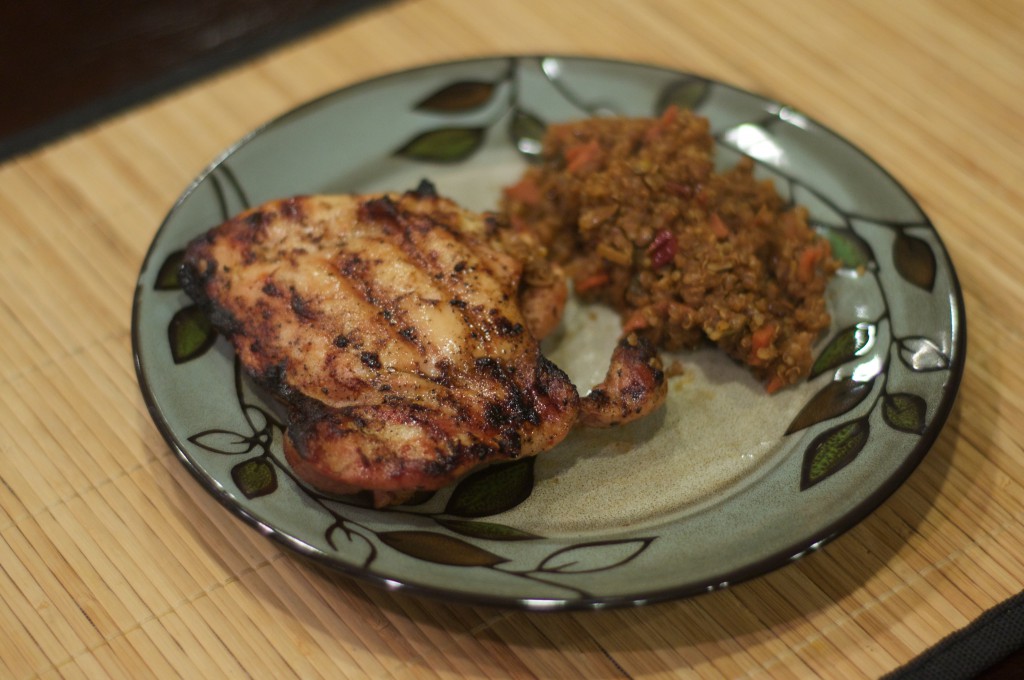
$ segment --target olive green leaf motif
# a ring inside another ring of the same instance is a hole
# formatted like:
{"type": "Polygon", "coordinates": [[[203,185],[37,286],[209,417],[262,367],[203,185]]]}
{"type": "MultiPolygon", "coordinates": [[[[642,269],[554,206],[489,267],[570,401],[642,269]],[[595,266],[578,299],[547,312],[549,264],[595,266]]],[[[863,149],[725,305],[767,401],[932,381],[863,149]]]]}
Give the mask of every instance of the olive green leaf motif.
{"type": "Polygon", "coordinates": [[[434,92],[414,106],[415,110],[446,113],[465,112],[481,107],[489,101],[494,93],[495,87],[493,83],[482,81],[458,81],[445,86],[434,92]]]}
{"type": "Polygon", "coordinates": [[[870,427],[866,416],[833,427],[824,431],[813,440],[804,453],[800,485],[801,491],[808,489],[852,462],[864,447],[868,439],[870,427]]]}
{"type": "Polygon", "coordinates": [[[901,232],[897,236],[893,245],[893,259],[895,268],[902,278],[914,285],[928,291],[933,289],[936,273],[936,258],[929,244],[920,239],[901,232]]]}
{"type": "Polygon", "coordinates": [[[158,271],[154,286],[154,290],[176,290],[181,288],[179,277],[179,271],[183,262],[185,250],[179,250],[170,254],[165,260],[158,271]]]}
{"type": "MultiPolygon", "coordinates": [[[[204,355],[214,344],[218,336],[209,319],[195,304],[184,307],[174,314],[167,329],[171,353],[175,364],[182,364],[204,355]]],[[[180,272],[186,251],[182,248],[173,252],[167,256],[158,271],[153,286],[156,291],[175,291],[181,289],[180,272]]],[[[218,197],[223,219],[228,219],[227,206],[227,198],[224,187],[212,171],[208,177],[218,197]]],[[[216,171],[224,175],[245,205],[244,192],[234,175],[226,164],[222,164],[216,171]]]]}
{"type": "Polygon", "coordinates": [[[849,378],[832,381],[812,397],[792,421],[785,433],[787,435],[838,416],[848,412],[861,403],[870,393],[874,385],[875,379],[867,381],[860,381],[849,378]]]}
{"type": "Polygon", "coordinates": [[[277,488],[277,480],[274,466],[263,457],[257,457],[240,463],[234,466],[231,471],[231,477],[240,492],[249,499],[255,498],[273,493],[277,488]]]}
{"type": "Polygon", "coordinates": [[[833,256],[840,264],[842,268],[850,270],[866,269],[874,262],[874,255],[868,243],[852,230],[827,226],[822,226],[817,229],[829,242],[833,256]]]}
{"type": "Polygon", "coordinates": [[[173,361],[178,365],[192,360],[202,355],[212,347],[217,337],[217,333],[213,327],[207,315],[202,312],[198,306],[193,304],[186,307],[175,313],[168,327],[168,335],[173,361]]]}
{"type": "Polygon", "coordinates": [[[497,514],[510,509],[523,502],[532,492],[534,481],[533,472],[534,460],[531,456],[508,463],[494,465],[475,472],[465,478],[457,485],[447,503],[445,513],[464,518],[475,518],[497,514]]]}
{"type": "Polygon", "coordinates": [[[508,560],[477,546],[457,538],[434,532],[418,530],[399,530],[379,533],[378,538],[386,545],[406,555],[437,564],[472,567],[473,566],[491,567],[508,561],[508,560]]]}
{"type": "Polygon", "coordinates": [[[546,124],[537,116],[529,112],[517,108],[514,112],[509,125],[509,132],[512,142],[521,154],[533,160],[540,158],[542,150],[542,142],[546,129],[546,124]]]}
{"type": "Polygon", "coordinates": [[[851,360],[868,347],[872,340],[875,331],[874,324],[865,323],[861,322],[845,328],[837,332],[814,362],[810,374],[810,380],[851,360]]]}
{"type": "MultiPolygon", "coordinates": [[[[423,132],[415,136],[396,151],[395,155],[417,161],[447,164],[459,162],[473,155],[481,146],[486,134],[486,127],[445,126],[423,132]]],[[[414,106],[414,110],[446,114],[456,114],[474,110],[490,101],[495,91],[495,84],[484,81],[458,81],[444,86],[429,95],[414,106]]]]}
{"type": "MultiPolygon", "coordinates": [[[[301,503],[318,506],[328,520],[322,531],[325,544],[366,570],[387,551],[390,557],[463,567],[484,567],[507,579],[517,578],[588,597],[597,580],[587,575],[628,565],[640,570],[657,536],[596,540],[589,537],[555,541],[503,523],[499,516],[527,500],[535,487],[533,457],[482,468],[443,492],[425,492],[401,505],[374,510],[370,493],[347,496],[326,493],[306,485],[279,454],[284,425],[273,410],[263,410],[248,397],[258,393],[244,377],[236,357],[235,388],[247,432],[207,429],[188,438],[194,447],[234,457],[226,466],[238,493],[252,500],[272,494],[301,494],[301,503]]],[[[872,435],[887,439],[878,429],[920,436],[927,430],[928,403],[914,391],[913,375],[900,369],[899,392],[889,393],[890,363],[906,365],[910,373],[949,370],[955,355],[945,342],[916,336],[915,319],[890,307],[889,283],[910,282],[908,287],[931,292],[936,283],[938,246],[927,240],[930,226],[855,215],[805,181],[766,161],[754,159],[765,172],[787,186],[790,198],[798,188],[811,192],[825,209],[814,214],[831,222],[813,224],[845,271],[876,279],[883,308],[873,317],[834,331],[813,364],[810,377],[827,381],[790,422],[786,435],[799,432],[800,491],[815,487],[862,456],[861,464],[868,465],[867,443],[872,435]],[[882,230],[889,230],[892,240],[891,257],[879,249],[882,230]]],[[[565,106],[549,110],[525,97],[519,60],[512,59],[505,74],[488,83],[487,76],[450,81],[412,95],[406,113],[423,123],[390,147],[395,157],[415,162],[448,164],[466,161],[492,141],[510,143],[527,162],[538,159],[549,116],[565,106]]],[[[174,362],[181,364],[206,354],[218,335],[194,304],[175,313],[167,331],[174,362]]],[[[698,76],[677,76],[649,104],[655,116],[670,107],[695,110],[707,105],[715,87],[698,76]]],[[[249,202],[238,179],[224,162],[208,175],[226,219],[249,202]]],[[[577,95],[570,70],[542,69],[554,90],[581,115],[601,115],[614,112],[577,95]]],[[[155,276],[155,290],[180,291],[179,273],[184,250],[169,254],[155,276]]],[[[767,119],[752,122],[770,132],[770,123],[786,119],[771,109],[767,119]]],[[[722,130],[714,134],[720,144],[739,153],[722,130]]],[[[173,291],[166,295],[183,301],[183,295],[173,291]]],[[[924,295],[912,290],[915,301],[924,295]]]]}
{"type": "Polygon", "coordinates": [[[708,81],[697,77],[690,77],[675,81],[664,88],[659,97],[656,106],[656,110],[659,114],[670,106],[675,105],[682,109],[696,109],[704,100],[710,92],[710,87],[708,81]]]}
{"type": "Polygon", "coordinates": [[[921,434],[925,431],[927,405],[924,399],[920,396],[908,393],[886,394],[883,401],[882,410],[883,419],[891,427],[897,430],[914,434],[921,434]]]}
{"type": "Polygon", "coordinates": [[[416,136],[397,150],[394,154],[413,160],[446,164],[459,162],[473,155],[481,147],[487,129],[479,127],[443,127],[424,132],[416,136]]]}

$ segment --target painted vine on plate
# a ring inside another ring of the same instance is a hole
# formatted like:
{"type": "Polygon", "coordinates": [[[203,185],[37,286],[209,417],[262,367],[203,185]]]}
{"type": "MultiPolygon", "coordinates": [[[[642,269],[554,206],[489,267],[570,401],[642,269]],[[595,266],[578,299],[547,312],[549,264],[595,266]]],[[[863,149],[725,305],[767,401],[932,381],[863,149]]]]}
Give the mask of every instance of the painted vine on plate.
{"type": "MultiPolygon", "coordinates": [[[[759,159],[754,160],[790,185],[789,196],[798,185],[841,216],[842,224],[815,224],[845,271],[874,278],[884,304],[879,317],[835,330],[817,356],[809,380],[832,372],[834,377],[809,400],[788,427],[786,435],[821,426],[804,451],[799,486],[802,491],[819,484],[852,463],[867,444],[878,421],[897,431],[921,436],[927,425],[927,401],[917,393],[888,391],[889,365],[897,360],[914,373],[949,369],[951,360],[932,339],[910,333],[898,335],[880,270],[889,265],[908,284],[931,293],[937,273],[936,256],[928,242],[911,232],[932,227],[927,223],[884,222],[846,213],[827,196],[759,159]],[[853,222],[868,221],[892,231],[892,262],[880,262],[853,222]],[[864,376],[850,370],[872,356],[881,357],[874,375],[864,376]],[[881,326],[889,327],[889,347],[877,347],[881,326]]],[[[188,441],[209,452],[243,458],[231,470],[232,481],[240,493],[251,500],[277,492],[280,474],[288,477],[333,519],[324,531],[325,542],[337,551],[339,539],[362,542],[369,548],[362,567],[372,565],[381,546],[432,563],[468,567],[483,567],[587,595],[585,591],[552,577],[611,569],[632,561],[649,547],[655,537],[575,543],[551,552],[529,569],[513,569],[500,549],[505,543],[543,539],[528,531],[481,519],[511,509],[528,498],[533,488],[533,459],[525,459],[486,468],[467,476],[455,486],[442,513],[426,513],[409,507],[384,509],[380,512],[407,513],[431,520],[441,531],[422,529],[378,531],[347,516],[340,508],[367,506],[366,498],[325,496],[301,484],[271,450],[284,428],[270,413],[246,401],[241,368],[236,360],[234,372],[238,402],[251,431],[243,433],[214,429],[193,434],[188,441]],[[487,548],[460,537],[488,542],[487,548]]],[[[520,62],[514,58],[498,81],[464,80],[448,83],[413,105],[414,110],[448,118],[450,123],[421,131],[396,148],[395,155],[417,163],[459,164],[475,155],[494,126],[502,124],[511,144],[530,162],[539,158],[546,122],[519,99],[520,62]],[[462,119],[498,102],[493,117],[484,124],[462,124],[462,119]]],[[[203,355],[215,344],[217,333],[196,305],[185,305],[172,318],[167,332],[174,363],[186,363],[203,355]]],[[[698,109],[710,92],[711,83],[698,77],[681,77],[663,89],[651,114],[656,115],[670,105],[698,109]]],[[[580,98],[544,59],[541,66],[551,85],[584,116],[615,113],[580,98]]],[[[227,220],[228,187],[243,205],[249,205],[243,189],[225,162],[209,175],[227,220]]],[[[169,255],[158,272],[154,288],[163,291],[177,291],[182,250],[169,255]]],[[[774,114],[752,123],[765,130],[785,122],[774,114]]],[[[727,131],[715,135],[718,143],[728,147],[727,131]]]]}
{"type": "MultiPolygon", "coordinates": [[[[501,545],[545,537],[508,525],[481,519],[510,510],[530,497],[534,482],[534,459],[529,457],[484,468],[467,475],[454,486],[442,512],[427,512],[414,508],[432,498],[430,492],[416,496],[402,507],[377,510],[382,513],[403,514],[432,521],[442,531],[415,529],[379,531],[351,517],[347,509],[372,507],[369,493],[342,497],[321,493],[303,484],[274,452],[274,443],[281,440],[285,425],[267,410],[247,399],[245,372],[236,356],[233,369],[235,396],[249,430],[245,432],[216,428],[202,431],[187,437],[191,444],[213,454],[242,458],[229,471],[236,490],[251,501],[278,492],[282,475],[331,518],[323,533],[324,542],[337,552],[342,549],[341,541],[359,541],[367,548],[362,567],[367,569],[377,559],[379,548],[385,546],[404,555],[439,565],[488,568],[501,573],[558,588],[586,598],[591,595],[586,589],[564,582],[564,577],[613,569],[630,562],[646,550],[656,537],[625,538],[571,543],[542,556],[533,567],[512,566],[512,558],[502,555],[501,545]],[[487,547],[468,539],[496,544],[487,547]]],[[[174,314],[168,326],[168,341],[175,364],[190,362],[205,354],[217,341],[217,332],[195,304],[187,304],[174,314]]],[[[178,274],[184,253],[178,250],[167,257],[158,271],[154,288],[161,291],[180,291],[178,274]]],[[[208,178],[220,197],[224,220],[228,219],[225,185],[234,187],[241,205],[249,203],[229,168],[224,163],[208,178]],[[223,183],[216,173],[227,178],[223,183]]]]}
{"type": "MultiPolygon", "coordinates": [[[[790,184],[790,197],[796,185],[809,192],[843,218],[843,225],[816,224],[818,231],[828,240],[837,259],[846,271],[874,276],[884,301],[884,312],[874,321],[858,323],[835,332],[814,363],[809,380],[834,371],[835,379],[812,398],[787,429],[787,435],[850,413],[880,386],[866,414],[835,424],[816,436],[805,450],[800,483],[801,491],[818,484],[852,462],[870,440],[871,413],[880,408],[883,423],[897,431],[920,435],[926,429],[927,403],[922,396],[906,392],[891,393],[887,389],[889,364],[894,354],[911,372],[923,372],[949,369],[951,360],[933,340],[918,335],[894,336],[876,374],[854,378],[841,373],[842,366],[863,362],[869,352],[882,350],[873,346],[881,323],[893,324],[887,292],[877,275],[881,267],[867,241],[856,231],[855,218],[881,225],[893,231],[892,267],[905,282],[931,293],[937,273],[936,256],[928,242],[910,233],[915,228],[931,229],[929,222],[903,223],[872,220],[846,212],[821,192],[759,159],[753,159],[790,184]]],[[[479,149],[490,126],[507,117],[507,132],[513,145],[531,161],[540,156],[544,124],[541,118],[523,106],[518,97],[519,62],[513,59],[500,81],[459,81],[440,88],[418,104],[415,109],[456,116],[481,109],[505,90],[505,105],[486,126],[461,127],[456,124],[429,129],[398,148],[395,154],[419,161],[446,163],[466,160],[479,149]]],[[[681,77],[663,89],[651,114],[657,115],[670,106],[698,109],[707,96],[712,85],[700,77],[681,77]]],[[[542,69],[553,86],[584,115],[614,114],[601,105],[584,102],[542,59],[542,69]]],[[[765,130],[785,122],[776,112],[753,124],[765,130]]],[[[743,152],[728,143],[728,130],[716,134],[716,143],[743,152]]]]}

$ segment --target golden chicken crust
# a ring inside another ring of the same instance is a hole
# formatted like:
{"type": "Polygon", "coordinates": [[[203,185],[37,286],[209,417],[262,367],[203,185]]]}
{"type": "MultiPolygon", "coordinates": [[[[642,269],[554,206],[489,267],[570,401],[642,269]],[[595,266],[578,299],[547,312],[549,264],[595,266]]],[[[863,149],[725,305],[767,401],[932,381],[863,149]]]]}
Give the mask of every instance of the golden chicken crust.
{"type": "Polygon", "coordinates": [[[272,201],[242,213],[194,240],[188,247],[181,273],[184,288],[232,343],[245,370],[289,407],[284,453],[298,476],[321,490],[338,493],[372,490],[378,506],[402,501],[416,491],[440,489],[482,463],[535,455],[559,443],[578,420],[581,398],[565,374],[541,354],[538,340],[558,322],[566,295],[564,278],[538,252],[529,235],[514,231],[494,219],[462,209],[424,184],[414,192],[360,196],[304,196],[272,201]]]}

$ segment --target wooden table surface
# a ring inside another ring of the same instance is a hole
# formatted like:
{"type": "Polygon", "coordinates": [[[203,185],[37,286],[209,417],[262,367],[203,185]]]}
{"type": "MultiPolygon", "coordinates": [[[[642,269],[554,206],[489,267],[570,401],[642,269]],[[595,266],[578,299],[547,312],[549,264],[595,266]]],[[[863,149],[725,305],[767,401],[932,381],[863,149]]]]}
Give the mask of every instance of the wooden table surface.
{"type": "Polygon", "coordinates": [[[402,0],[377,7],[0,165],[0,461],[0,677],[544,677],[876,677],[899,667],[1024,587],[1024,363],[1024,287],[1021,283],[1024,146],[1024,3],[1007,0],[860,0],[855,2],[626,0],[402,0]],[[144,254],[162,218],[192,178],[224,148],[258,125],[310,98],[368,77],[435,61],[507,53],[579,54],[629,59],[696,72],[790,103],[859,145],[903,183],[932,218],[958,270],[966,302],[970,349],[958,400],[932,451],[904,485],[866,520],[813,555],[759,578],[695,598],[640,608],[544,614],[456,605],[387,592],[300,561],[238,520],[204,492],[169,450],[150,418],[136,383],[130,336],[132,296],[144,254]]]}

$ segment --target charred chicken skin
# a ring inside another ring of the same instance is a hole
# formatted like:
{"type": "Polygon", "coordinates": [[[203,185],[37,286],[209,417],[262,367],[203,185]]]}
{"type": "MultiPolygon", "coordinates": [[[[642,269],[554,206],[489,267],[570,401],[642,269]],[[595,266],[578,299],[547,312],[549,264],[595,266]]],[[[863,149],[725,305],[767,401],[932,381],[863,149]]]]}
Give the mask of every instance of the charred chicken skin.
{"type": "MultiPolygon", "coordinates": [[[[560,321],[567,286],[560,271],[546,260],[530,234],[512,229],[495,218],[464,210],[425,183],[413,192],[359,196],[305,196],[269,202],[236,216],[191,242],[180,274],[186,292],[204,308],[214,324],[232,343],[242,364],[259,384],[276,394],[289,408],[284,453],[297,475],[314,487],[334,494],[370,490],[378,507],[401,502],[417,491],[440,489],[481,464],[539,454],[560,442],[580,418],[581,400],[569,377],[540,353],[539,340],[560,321]]],[[[660,367],[644,363],[643,376],[660,367]]]]}

